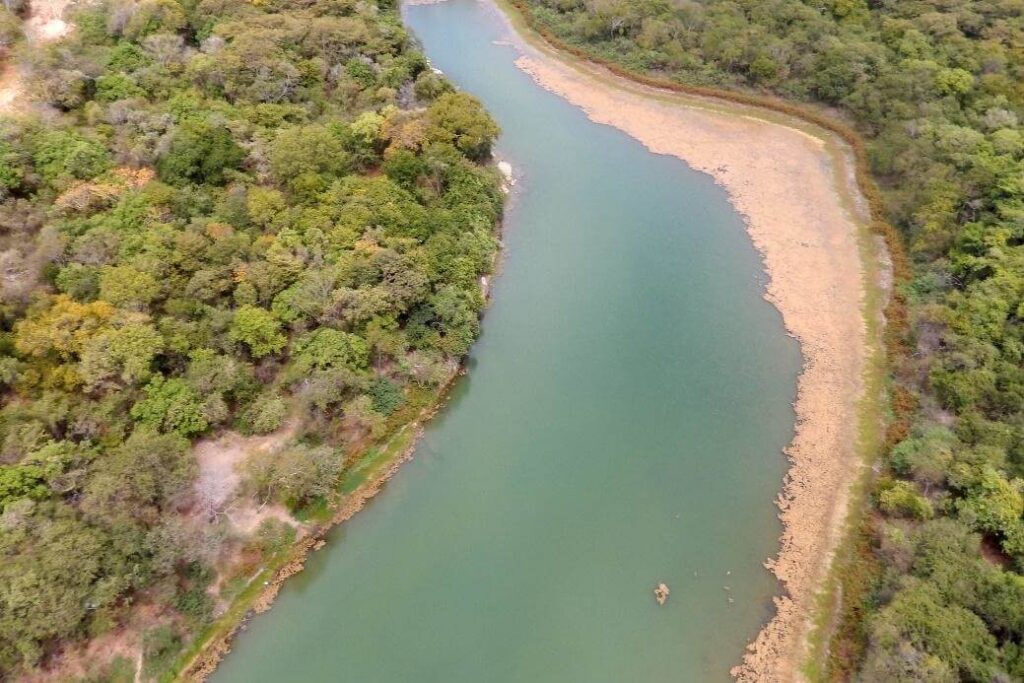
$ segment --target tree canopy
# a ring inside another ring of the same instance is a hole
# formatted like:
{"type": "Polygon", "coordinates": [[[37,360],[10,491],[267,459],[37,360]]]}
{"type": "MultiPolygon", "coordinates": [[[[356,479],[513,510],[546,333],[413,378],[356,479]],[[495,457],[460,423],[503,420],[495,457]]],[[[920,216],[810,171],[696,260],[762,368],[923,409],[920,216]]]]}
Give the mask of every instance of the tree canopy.
{"type": "MultiPolygon", "coordinates": [[[[156,676],[211,618],[213,599],[231,600],[238,578],[219,571],[249,576],[262,554],[280,548],[285,534],[271,524],[247,539],[205,514],[191,441],[227,428],[258,436],[287,427],[289,443],[252,459],[244,473],[246,488],[261,501],[301,508],[333,496],[347,457],[413,418],[399,413],[411,392],[434,392],[474,341],[484,301],[478,280],[492,269],[502,202],[498,173],[487,164],[497,127],[481,106],[426,67],[389,1],[100,0],[80,4],[69,19],[77,26],[64,41],[37,49],[26,89],[42,113],[0,120],[0,256],[7,265],[0,298],[0,669],[15,676],[32,670],[69,642],[100,635],[128,622],[137,597],[154,606],[161,622],[144,637],[147,675],[156,676]],[[219,563],[230,547],[241,560],[225,570],[219,563]]],[[[0,44],[18,40],[19,8],[8,2],[0,11],[0,44]]]]}

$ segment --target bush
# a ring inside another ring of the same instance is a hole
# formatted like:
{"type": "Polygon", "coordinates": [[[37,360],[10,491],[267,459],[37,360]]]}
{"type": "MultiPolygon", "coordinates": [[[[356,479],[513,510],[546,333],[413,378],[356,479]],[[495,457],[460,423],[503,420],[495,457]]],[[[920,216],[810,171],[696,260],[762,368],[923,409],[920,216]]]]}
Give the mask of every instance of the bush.
{"type": "Polygon", "coordinates": [[[241,428],[244,433],[262,435],[271,433],[281,427],[287,414],[287,404],[284,399],[274,393],[264,393],[257,397],[244,413],[241,422],[241,428]]]}
{"type": "Polygon", "coordinates": [[[904,481],[897,481],[879,494],[879,505],[882,510],[890,514],[923,520],[932,518],[934,512],[931,503],[926,499],[919,495],[915,487],[912,483],[904,481]]]}
{"type": "Polygon", "coordinates": [[[372,404],[373,410],[384,415],[389,415],[395,411],[405,400],[404,393],[400,387],[386,378],[381,377],[377,377],[370,384],[367,391],[372,400],[372,404]]]}

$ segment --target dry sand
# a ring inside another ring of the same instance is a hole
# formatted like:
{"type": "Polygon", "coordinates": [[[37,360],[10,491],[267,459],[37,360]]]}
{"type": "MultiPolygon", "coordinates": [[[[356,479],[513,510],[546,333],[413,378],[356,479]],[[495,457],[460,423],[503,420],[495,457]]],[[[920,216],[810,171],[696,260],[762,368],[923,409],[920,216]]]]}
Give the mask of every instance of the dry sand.
{"type": "Polygon", "coordinates": [[[765,296],[781,312],[787,332],[799,341],[805,365],[798,381],[795,437],[786,450],[791,465],[778,500],[783,530],[779,555],[765,563],[782,582],[785,594],[775,597],[777,613],[750,645],[742,663],[731,672],[740,680],[783,681],[799,678],[799,666],[805,656],[815,597],[821,588],[843,528],[850,489],[861,465],[857,454],[858,404],[863,393],[867,351],[865,316],[865,274],[861,248],[863,203],[852,183],[848,156],[836,140],[816,136],[775,116],[717,102],[675,95],[629,82],[595,66],[566,61],[545,47],[516,43],[522,54],[515,63],[540,85],[584,110],[591,120],[623,130],[655,153],[675,156],[719,182],[743,217],[770,279],[765,296]]]}

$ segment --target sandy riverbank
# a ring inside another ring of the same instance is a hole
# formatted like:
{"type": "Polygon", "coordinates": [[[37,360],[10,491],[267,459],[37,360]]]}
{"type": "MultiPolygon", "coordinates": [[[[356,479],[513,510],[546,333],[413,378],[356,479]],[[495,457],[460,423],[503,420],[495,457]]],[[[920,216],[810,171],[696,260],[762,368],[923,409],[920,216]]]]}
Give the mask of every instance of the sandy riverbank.
{"type": "Polygon", "coordinates": [[[838,141],[780,120],[778,115],[764,115],[732,105],[672,94],[635,84],[594,66],[563,59],[546,48],[520,43],[517,65],[543,87],[584,110],[593,121],[617,127],[656,153],[672,155],[715,178],[743,218],[770,278],[765,297],[780,310],[787,332],[799,341],[805,364],[798,382],[795,437],[786,450],[791,465],[778,500],[783,529],[778,556],[765,563],[780,579],[786,592],[775,598],[777,613],[756,638],[733,673],[739,680],[777,681],[797,679],[812,624],[814,600],[823,583],[844,524],[850,489],[861,466],[856,447],[868,349],[865,303],[867,285],[862,250],[866,214],[852,178],[851,161],[838,141]]]}

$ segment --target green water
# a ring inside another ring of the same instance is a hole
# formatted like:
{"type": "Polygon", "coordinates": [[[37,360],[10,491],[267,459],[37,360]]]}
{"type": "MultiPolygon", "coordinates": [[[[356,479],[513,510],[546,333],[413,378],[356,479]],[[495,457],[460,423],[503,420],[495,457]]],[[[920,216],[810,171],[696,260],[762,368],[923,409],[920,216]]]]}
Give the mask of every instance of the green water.
{"type": "Polygon", "coordinates": [[[481,338],[448,408],[432,423],[414,458],[362,514],[334,533],[327,548],[313,555],[306,571],[288,582],[271,612],[252,621],[214,677],[216,683],[274,681],[501,683],[522,682],[597,683],[728,680],[728,670],[769,615],[776,584],[761,562],[776,551],[779,528],[773,501],[785,470],[781,449],[791,437],[798,348],[784,333],[779,314],[762,299],[764,276],[757,256],[721,189],[677,160],[653,155],[616,130],[590,123],[580,111],[541,89],[514,67],[514,49],[498,44],[506,31],[492,7],[470,0],[408,8],[406,17],[434,63],[461,87],[481,98],[503,127],[499,150],[520,176],[506,216],[505,259],[481,338]],[[660,580],[672,587],[668,606],[656,607],[651,591],[660,580]]]}

